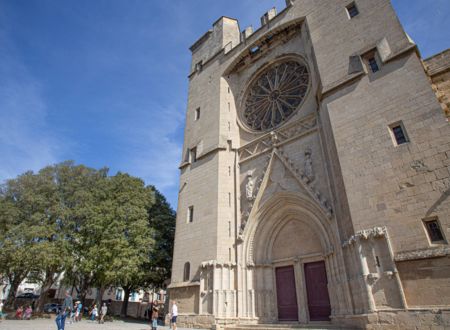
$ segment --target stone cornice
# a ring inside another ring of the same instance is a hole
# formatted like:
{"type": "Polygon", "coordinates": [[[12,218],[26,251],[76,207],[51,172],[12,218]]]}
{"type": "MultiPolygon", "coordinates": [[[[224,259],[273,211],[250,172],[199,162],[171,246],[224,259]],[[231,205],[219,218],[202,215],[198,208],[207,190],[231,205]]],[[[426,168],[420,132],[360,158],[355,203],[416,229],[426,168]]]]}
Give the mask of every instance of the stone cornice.
{"type": "Polygon", "coordinates": [[[444,257],[450,255],[450,247],[448,246],[442,246],[440,247],[431,248],[425,249],[417,250],[401,252],[396,254],[394,259],[395,261],[399,261],[418,260],[431,258],[444,257]]]}

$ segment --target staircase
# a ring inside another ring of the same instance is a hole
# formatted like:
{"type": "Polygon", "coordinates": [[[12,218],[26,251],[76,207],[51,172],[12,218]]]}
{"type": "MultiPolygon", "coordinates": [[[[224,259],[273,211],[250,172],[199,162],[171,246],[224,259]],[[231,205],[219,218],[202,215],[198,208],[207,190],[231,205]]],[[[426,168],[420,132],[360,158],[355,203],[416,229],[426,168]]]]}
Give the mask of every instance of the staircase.
{"type": "Polygon", "coordinates": [[[284,323],[279,324],[261,324],[233,325],[225,326],[223,330],[273,330],[296,329],[320,330],[337,329],[344,329],[344,328],[325,322],[316,322],[318,323],[308,324],[289,323],[283,324],[284,323]]]}

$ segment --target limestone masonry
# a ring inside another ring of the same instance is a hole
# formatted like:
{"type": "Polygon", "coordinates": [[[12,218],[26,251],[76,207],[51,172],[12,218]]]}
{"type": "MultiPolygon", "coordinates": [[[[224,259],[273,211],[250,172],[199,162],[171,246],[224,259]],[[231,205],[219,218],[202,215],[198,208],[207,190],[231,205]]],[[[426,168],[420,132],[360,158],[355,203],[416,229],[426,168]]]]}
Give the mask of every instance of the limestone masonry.
{"type": "Polygon", "coordinates": [[[388,0],[325,1],[309,0],[287,0],[285,9],[278,13],[273,9],[263,15],[259,29],[246,28],[241,31],[237,20],[223,16],[191,47],[192,60],[181,171],[172,279],[169,289],[170,298],[179,301],[178,326],[245,329],[257,325],[264,329],[288,322],[291,326],[311,324],[321,327],[352,329],[450,329],[450,126],[448,122],[450,93],[450,50],[423,61],[415,44],[406,34],[388,0]]]}

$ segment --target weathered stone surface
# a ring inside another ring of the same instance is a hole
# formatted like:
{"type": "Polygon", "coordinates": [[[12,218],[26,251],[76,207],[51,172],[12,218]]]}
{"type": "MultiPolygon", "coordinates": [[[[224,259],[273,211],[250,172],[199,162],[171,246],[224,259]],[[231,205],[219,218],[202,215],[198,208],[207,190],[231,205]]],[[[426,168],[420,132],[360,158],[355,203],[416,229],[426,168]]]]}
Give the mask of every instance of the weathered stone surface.
{"type": "Polygon", "coordinates": [[[286,9],[277,14],[273,10],[263,17],[264,27],[240,33],[237,20],[222,17],[192,47],[192,60],[182,162],[172,278],[169,290],[172,299],[180,300],[180,322],[189,326],[210,324],[224,326],[236,323],[248,328],[257,323],[276,323],[281,319],[278,307],[279,291],[287,288],[276,281],[277,267],[293,268],[298,322],[309,325],[312,318],[308,286],[317,287],[316,277],[307,281],[304,268],[311,263],[324,263],[326,271],[323,292],[329,292],[331,327],[380,329],[413,329],[445,326],[449,322],[445,309],[450,307],[450,282],[447,241],[450,237],[450,127],[439,107],[448,103],[449,78],[448,67],[449,51],[423,62],[398,21],[388,0],[360,0],[356,2],[360,14],[350,19],[346,1],[290,0],[286,9]],[[423,222],[438,220],[444,240],[434,241],[423,222]],[[278,72],[280,63],[300,62],[303,72],[278,72]],[[393,129],[398,126],[404,129],[407,141],[398,145],[393,129]],[[295,81],[298,95],[280,95],[295,81]],[[189,281],[184,281],[184,266],[190,264],[189,281]],[[372,72],[368,62],[376,60],[379,71],[372,72]],[[193,207],[194,220],[189,223],[187,213],[193,207]],[[199,107],[201,111],[200,119],[194,115],[199,107]],[[249,128],[249,121],[259,130],[249,128]]]}

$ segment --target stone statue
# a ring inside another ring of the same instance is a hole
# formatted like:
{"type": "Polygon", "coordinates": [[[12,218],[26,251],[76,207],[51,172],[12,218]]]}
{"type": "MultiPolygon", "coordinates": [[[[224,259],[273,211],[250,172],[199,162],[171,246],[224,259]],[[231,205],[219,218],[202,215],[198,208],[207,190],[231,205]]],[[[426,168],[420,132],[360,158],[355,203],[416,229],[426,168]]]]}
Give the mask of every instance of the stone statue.
{"type": "Polygon", "coordinates": [[[311,154],[312,156],[312,150],[309,148],[308,147],[305,151],[304,156],[305,154],[304,167],[304,174],[308,181],[309,182],[315,181],[314,180],[315,178],[313,170],[312,161],[311,154]]]}
{"type": "Polygon", "coordinates": [[[252,201],[253,200],[254,182],[253,175],[252,171],[248,171],[247,174],[246,194],[246,197],[248,201],[252,201]]]}

